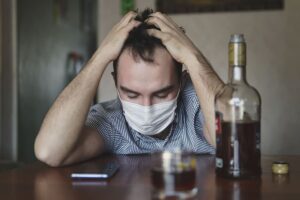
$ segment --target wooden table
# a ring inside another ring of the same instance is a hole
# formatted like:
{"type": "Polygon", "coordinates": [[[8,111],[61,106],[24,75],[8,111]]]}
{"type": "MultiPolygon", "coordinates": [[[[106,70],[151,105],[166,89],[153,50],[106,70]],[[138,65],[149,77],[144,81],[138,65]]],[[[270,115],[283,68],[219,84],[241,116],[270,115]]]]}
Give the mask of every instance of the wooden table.
{"type": "MultiPolygon", "coordinates": [[[[74,200],[81,199],[87,200],[98,199],[117,200],[126,199],[134,200],[136,199],[152,199],[150,176],[150,168],[151,160],[149,155],[135,156],[120,156],[106,155],[99,158],[83,163],[68,167],[60,168],[52,168],[40,163],[37,163],[16,169],[0,172],[0,200],[18,199],[23,200],[29,199],[44,200],[48,199],[51,200],[70,199],[74,200]],[[120,170],[110,181],[93,181],[95,182],[79,181],[75,182],[70,179],[70,173],[84,167],[90,167],[102,165],[110,161],[114,161],[120,163],[120,170]]],[[[198,193],[196,199],[236,199],[300,199],[300,156],[262,156],[262,166],[263,172],[260,179],[252,180],[229,180],[220,178],[216,178],[214,168],[214,156],[204,155],[197,155],[197,181],[198,193]],[[272,161],[282,159],[290,163],[290,174],[287,176],[276,176],[271,173],[272,161]]]]}

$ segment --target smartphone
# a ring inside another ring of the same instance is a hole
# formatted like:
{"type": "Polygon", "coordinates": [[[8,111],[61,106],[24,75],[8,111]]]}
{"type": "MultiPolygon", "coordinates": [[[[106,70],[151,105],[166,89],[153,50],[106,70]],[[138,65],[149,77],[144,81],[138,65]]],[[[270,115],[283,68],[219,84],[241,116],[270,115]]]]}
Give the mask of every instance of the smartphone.
{"type": "Polygon", "coordinates": [[[71,174],[71,178],[74,179],[106,179],[110,178],[118,171],[119,167],[120,166],[116,163],[109,163],[105,164],[100,166],[102,167],[97,168],[80,170],[79,172],[75,172],[71,174]]]}

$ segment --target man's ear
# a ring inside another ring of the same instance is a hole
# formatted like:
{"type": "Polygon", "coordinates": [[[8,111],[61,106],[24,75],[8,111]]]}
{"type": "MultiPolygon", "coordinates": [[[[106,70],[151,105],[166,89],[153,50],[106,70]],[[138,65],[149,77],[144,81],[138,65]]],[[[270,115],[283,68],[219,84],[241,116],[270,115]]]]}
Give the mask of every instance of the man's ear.
{"type": "Polygon", "coordinates": [[[117,89],[117,79],[116,74],[113,70],[113,72],[111,72],[111,74],[114,80],[115,86],[117,89]]]}

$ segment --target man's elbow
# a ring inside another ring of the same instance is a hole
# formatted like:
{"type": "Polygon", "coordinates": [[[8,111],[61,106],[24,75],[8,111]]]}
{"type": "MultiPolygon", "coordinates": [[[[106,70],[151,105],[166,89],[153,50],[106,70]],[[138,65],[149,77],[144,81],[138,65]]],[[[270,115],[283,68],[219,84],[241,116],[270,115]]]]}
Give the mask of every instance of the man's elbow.
{"type": "Polygon", "coordinates": [[[48,165],[52,167],[59,167],[63,166],[63,160],[61,159],[59,159],[58,155],[53,155],[52,151],[44,145],[40,144],[38,140],[36,139],[34,146],[34,152],[37,159],[42,162],[47,164],[48,165]]]}

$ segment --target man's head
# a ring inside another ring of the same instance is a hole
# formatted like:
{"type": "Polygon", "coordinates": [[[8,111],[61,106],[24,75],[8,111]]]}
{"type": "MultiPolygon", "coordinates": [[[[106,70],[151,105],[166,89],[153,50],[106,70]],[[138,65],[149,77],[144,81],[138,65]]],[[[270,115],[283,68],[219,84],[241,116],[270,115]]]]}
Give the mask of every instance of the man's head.
{"type": "Polygon", "coordinates": [[[148,9],[138,15],[135,20],[142,21],[141,25],[133,29],[126,40],[119,56],[114,62],[114,77],[119,94],[122,99],[142,105],[150,105],[170,100],[175,98],[178,92],[181,77],[182,65],[175,60],[173,58],[162,43],[161,40],[147,34],[147,30],[152,28],[157,29],[155,26],[145,23],[145,21],[153,11],[148,9]]]}

